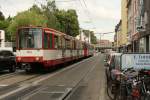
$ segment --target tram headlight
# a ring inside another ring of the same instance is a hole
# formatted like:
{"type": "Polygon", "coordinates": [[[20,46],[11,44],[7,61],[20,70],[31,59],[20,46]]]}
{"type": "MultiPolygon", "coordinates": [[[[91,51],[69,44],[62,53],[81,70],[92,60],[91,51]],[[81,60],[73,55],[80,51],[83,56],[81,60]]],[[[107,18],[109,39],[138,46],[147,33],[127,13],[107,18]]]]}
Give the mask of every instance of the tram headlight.
{"type": "Polygon", "coordinates": [[[36,61],[39,61],[41,59],[38,57],[36,57],[36,61]]]}
{"type": "Polygon", "coordinates": [[[21,61],[21,57],[17,57],[19,58],[16,60],[21,61]]]}

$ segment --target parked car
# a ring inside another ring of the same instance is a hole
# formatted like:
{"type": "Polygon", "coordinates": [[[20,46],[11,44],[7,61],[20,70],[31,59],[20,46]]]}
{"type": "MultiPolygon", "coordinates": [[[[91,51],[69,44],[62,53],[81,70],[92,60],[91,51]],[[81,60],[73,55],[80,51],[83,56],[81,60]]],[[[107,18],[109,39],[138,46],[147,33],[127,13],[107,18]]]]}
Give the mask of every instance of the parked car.
{"type": "Polygon", "coordinates": [[[1,72],[3,70],[9,70],[9,72],[15,72],[16,70],[16,58],[12,51],[6,50],[1,50],[0,53],[0,68],[1,72]]]}
{"type": "Polygon", "coordinates": [[[112,74],[112,70],[118,69],[116,70],[118,70],[120,66],[120,56],[123,54],[121,53],[110,53],[110,54],[106,56],[105,64],[106,68],[106,75],[108,80],[112,79],[111,80],[114,78],[112,74]]]}

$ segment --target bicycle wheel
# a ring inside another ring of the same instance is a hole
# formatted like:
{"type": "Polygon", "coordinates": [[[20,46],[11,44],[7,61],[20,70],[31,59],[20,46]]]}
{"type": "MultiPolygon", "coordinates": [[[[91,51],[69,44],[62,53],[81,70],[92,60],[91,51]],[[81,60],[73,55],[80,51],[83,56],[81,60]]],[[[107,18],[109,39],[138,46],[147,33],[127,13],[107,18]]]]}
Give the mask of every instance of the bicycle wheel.
{"type": "Polygon", "coordinates": [[[144,96],[144,99],[141,100],[150,100],[150,95],[146,94],[148,95],[144,96]]]}
{"type": "Polygon", "coordinates": [[[114,100],[127,100],[126,92],[126,88],[124,86],[120,86],[115,95],[114,96],[114,100]]]}
{"type": "Polygon", "coordinates": [[[111,81],[107,81],[107,94],[110,99],[113,100],[114,97],[112,93],[112,86],[111,88],[112,82],[111,81]]]}

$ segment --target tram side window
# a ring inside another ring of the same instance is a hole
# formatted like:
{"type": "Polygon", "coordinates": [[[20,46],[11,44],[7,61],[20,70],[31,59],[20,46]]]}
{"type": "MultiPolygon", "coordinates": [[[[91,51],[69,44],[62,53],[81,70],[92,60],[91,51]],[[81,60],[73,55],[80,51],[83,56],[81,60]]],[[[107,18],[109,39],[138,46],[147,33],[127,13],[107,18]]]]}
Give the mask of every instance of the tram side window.
{"type": "Polygon", "coordinates": [[[76,41],[74,41],[74,51],[76,48],[76,41]]]}
{"type": "Polygon", "coordinates": [[[58,39],[58,48],[62,49],[62,37],[59,36],[58,39]]]}
{"type": "Polygon", "coordinates": [[[44,48],[47,49],[48,47],[48,34],[46,33],[44,33],[44,48]]]}
{"type": "Polygon", "coordinates": [[[55,46],[53,46],[57,49],[59,44],[58,40],[58,36],[54,36],[54,40],[55,46]]]}
{"type": "Polygon", "coordinates": [[[66,49],[71,49],[71,41],[66,39],[66,49]]]}
{"type": "Polygon", "coordinates": [[[62,37],[62,48],[65,49],[66,47],[64,46],[66,46],[64,37],[62,37]]]}
{"type": "Polygon", "coordinates": [[[75,43],[73,39],[72,42],[72,49],[75,49],[75,43]]]}
{"type": "Polygon", "coordinates": [[[52,40],[53,42],[52,38],[52,34],[49,34],[49,47],[52,48],[53,48],[53,44],[52,46],[53,43],[52,40]]]}

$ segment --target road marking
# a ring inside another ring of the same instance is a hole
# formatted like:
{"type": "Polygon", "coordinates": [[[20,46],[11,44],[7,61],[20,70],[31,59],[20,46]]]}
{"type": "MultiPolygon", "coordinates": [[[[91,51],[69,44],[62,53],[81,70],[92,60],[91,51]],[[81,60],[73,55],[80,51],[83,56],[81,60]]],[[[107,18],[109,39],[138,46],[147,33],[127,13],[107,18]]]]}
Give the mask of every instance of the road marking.
{"type": "Polygon", "coordinates": [[[35,85],[36,85],[41,82],[48,79],[49,78],[59,74],[60,73],[72,68],[80,64],[84,63],[84,62],[89,60],[93,58],[94,57],[89,57],[91,58],[88,58],[84,60],[70,66],[68,66],[68,67],[57,72],[45,77],[44,75],[44,78],[42,78],[32,83],[35,85]]]}
{"type": "MultiPolygon", "coordinates": [[[[73,86],[73,88],[70,88],[69,92],[65,94],[64,95],[63,97],[58,100],[68,100],[69,99],[72,94],[73,96],[73,94],[77,89],[80,85],[81,86],[80,84],[85,78],[89,76],[92,71],[97,67],[95,66],[99,63],[98,60],[100,59],[96,59],[95,64],[94,62],[94,66],[93,64],[91,68],[89,67],[89,70],[88,68],[87,73],[86,71],[84,75],[82,75],[82,78],[78,81],[76,85],[73,86]],[[70,96],[69,94],[70,92],[70,96]],[[68,97],[68,95],[69,95],[69,96],[68,97]]],[[[99,56],[95,56],[94,58],[97,57],[99,56]]],[[[93,57],[91,58],[93,59],[93,57]]],[[[88,66],[90,65],[86,65],[88,66]]]]}
{"type": "MultiPolygon", "coordinates": [[[[100,89],[101,87],[100,91],[99,100],[104,100],[108,97],[105,96],[105,92],[107,91],[105,91],[106,87],[106,83],[105,85],[106,80],[104,79],[106,79],[105,72],[103,72],[103,81],[101,82],[100,89]]],[[[105,68],[101,69],[105,71],[105,68]]],[[[104,57],[103,55],[102,59],[104,57]]],[[[103,64],[102,67],[104,67],[103,64]]]]}
{"type": "Polygon", "coordinates": [[[4,87],[9,85],[4,84],[0,84],[0,87],[4,87]]]}
{"type": "Polygon", "coordinates": [[[28,85],[21,87],[13,91],[7,93],[0,96],[0,99],[4,99],[4,98],[13,94],[27,88],[31,86],[26,86],[28,85]]]}
{"type": "Polygon", "coordinates": [[[59,93],[63,94],[65,92],[63,91],[64,92],[60,91],[51,92],[45,91],[40,91],[40,93],[44,93],[55,94],[59,94],[59,93]]]}

